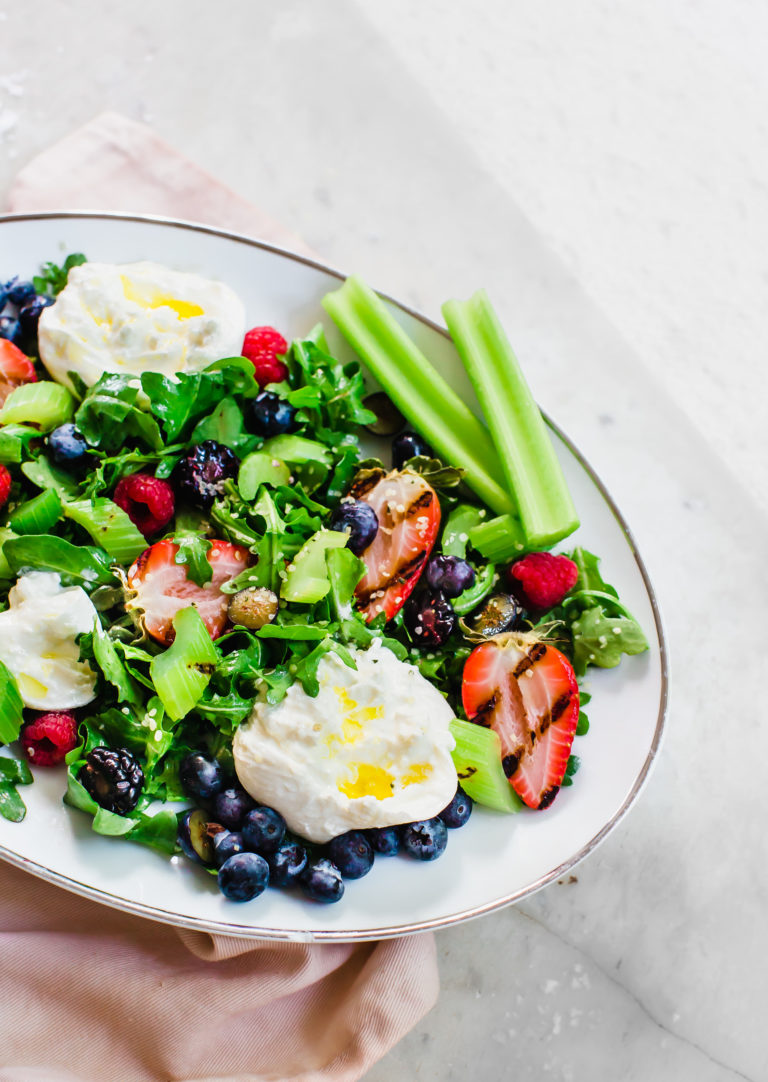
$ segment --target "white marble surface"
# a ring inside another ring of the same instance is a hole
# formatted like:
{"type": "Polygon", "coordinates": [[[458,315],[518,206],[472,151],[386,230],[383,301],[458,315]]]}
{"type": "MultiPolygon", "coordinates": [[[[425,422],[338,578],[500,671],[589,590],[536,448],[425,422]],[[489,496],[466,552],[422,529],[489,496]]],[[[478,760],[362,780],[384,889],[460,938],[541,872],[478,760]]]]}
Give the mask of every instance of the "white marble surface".
{"type": "Polygon", "coordinates": [[[106,106],[150,123],[175,145],[296,230],[331,261],[436,315],[441,300],[484,284],[492,291],[540,400],[595,464],[630,521],[660,594],[672,651],[672,696],[667,739],[654,776],[630,818],[569,880],[497,915],[439,934],[443,993],[436,1009],[367,1077],[372,1082],[438,1078],[717,1082],[768,1079],[768,1042],[765,1038],[768,877],[763,796],[768,730],[762,715],[767,486],[765,341],[768,337],[768,257],[766,9],[747,0],[632,0],[619,4],[487,0],[470,26],[465,5],[394,0],[388,3],[234,0],[219,7],[193,0],[42,4],[36,14],[0,1],[0,200],[17,168],[48,144],[106,106]]]}

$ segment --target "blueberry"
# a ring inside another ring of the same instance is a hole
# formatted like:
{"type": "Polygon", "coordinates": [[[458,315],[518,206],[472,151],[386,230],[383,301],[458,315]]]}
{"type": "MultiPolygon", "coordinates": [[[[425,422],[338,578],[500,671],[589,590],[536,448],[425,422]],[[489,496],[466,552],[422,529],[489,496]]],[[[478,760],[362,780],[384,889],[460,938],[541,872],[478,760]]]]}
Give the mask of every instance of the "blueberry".
{"type": "Polygon", "coordinates": [[[232,855],[245,851],[245,847],[241,833],[227,830],[223,830],[213,836],[213,862],[218,868],[232,855]]]}
{"type": "Polygon", "coordinates": [[[218,761],[207,757],[201,753],[195,752],[187,755],[182,761],[179,768],[179,778],[185,793],[194,799],[206,800],[212,798],[224,788],[225,782],[224,772],[218,761]]]}
{"type": "Polygon", "coordinates": [[[430,819],[409,824],[403,829],[403,846],[406,853],[414,858],[425,861],[435,860],[443,853],[447,844],[447,827],[440,818],[435,817],[430,819]]]}
{"type": "Polygon", "coordinates": [[[457,620],[456,613],[445,595],[438,591],[436,592],[422,592],[408,599],[403,610],[403,618],[405,626],[414,643],[419,646],[440,646],[448,639],[455,627],[457,620]]]}
{"type": "Polygon", "coordinates": [[[21,324],[23,334],[29,336],[35,334],[37,331],[40,315],[44,308],[54,303],[54,298],[41,294],[23,305],[18,312],[18,318],[21,324]]]}
{"type": "Polygon", "coordinates": [[[259,435],[266,437],[276,436],[290,431],[294,424],[295,409],[275,393],[267,391],[262,391],[251,401],[251,416],[254,431],[259,435]]]}
{"type": "Polygon", "coordinates": [[[228,857],[218,870],[218,883],[220,891],[231,901],[246,902],[258,897],[265,889],[269,881],[269,868],[263,857],[251,852],[240,852],[228,857]]]}
{"type": "Polygon", "coordinates": [[[376,537],[379,526],[378,518],[372,506],[364,501],[355,501],[341,504],[333,513],[329,521],[329,529],[340,532],[349,531],[349,539],[347,546],[354,554],[360,556],[376,537]]]}
{"type": "Polygon", "coordinates": [[[221,825],[210,821],[206,813],[200,809],[193,809],[184,813],[179,820],[177,831],[177,840],[184,853],[193,861],[209,866],[214,863],[215,843],[216,838],[226,832],[221,825]]]}
{"type": "Polygon", "coordinates": [[[54,429],[48,436],[48,447],[55,464],[71,470],[82,466],[88,461],[88,445],[85,439],[73,423],[66,423],[54,429]]]}
{"type": "Polygon", "coordinates": [[[338,868],[345,879],[357,879],[362,877],[370,871],[374,862],[374,854],[371,844],[363,832],[359,830],[351,830],[332,839],[328,845],[328,854],[330,859],[338,868]]]}
{"type": "Polygon", "coordinates": [[[0,313],[4,309],[7,304],[9,300],[8,291],[7,293],[8,282],[4,285],[0,282],[0,313]]]}
{"type": "Polygon", "coordinates": [[[181,458],[173,471],[172,480],[178,493],[200,509],[205,510],[211,506],[216,498],[222,494],[225,481],[236,477],[239,469],[239,459],[229,448],[215,440],[208,440],[196,445],[181,458]]]}
{"type": "Polygon", "coordinates": [[[433,456],[433,451],[429,444],[415,432],[403,432],[394,438],[392,442],[392,461],[394,469],[401,469],[409,459],[419,456],[433,456]]]}
{"type": "Polygon", "coordinates": [[[374,851],[379,854],[389,856],[395,855],[401,850],[401,831],[399,827],[393,826],[394,827],[376,828],[372,828],[367,831],[367,836],[374,851]]]}
{"type": "Polygon", "coordinates": [[[498,594],[488,599],[480,610],[473,617],[471,621],[471,627],[473,631],[481,635],[490,636],[519,628],[526,619],[527,613],[514,596],[506,594],[498,594]]]}
{"type": "Polygon", "coordinates": [[[229,829],[235,831],[239,829],[246,813],[256,807],[255,801],[242,788],[226,788],[214,796],[213,811],[216,820],[229,829]]]}
{"type": "Polygon", "coordinates": [[[270,884],[277,887],[286,887],[292,885],[302,873],[307,865],[307,853],[303,846],[296,842],[284,842],[275,852],[267,856],[270,872],[270,884]]]}
{"type": "Polygon", "coordinates": [[[314,901],[327,904],[339,901],[344,893],[344,882],[340,871],[330,860],[322,858],[309,862],[298,879],[307,897],[314,901]]]}
{"type": "Polygon", "coordinates": [[[432,589],[441,591],[449,598],[455,598],[475,584],[475,571],[471,564],[459,557],[440,554],[434,557],[428,562],[425,572],[426,581],[432,589]]]}
{"type": "Polygon", "coordinates": [[[21,307],[30,302],[36,295],[34,284],[30,281],[19,280],[18,275],[6,283],[4,287],[9,301],[18,307],[21,307]]]}
{"type": "Polygon", "coordinates": [[[243,821],[242,832],[244,841],[248,849],[265,855],[274,852],[280,847],[286,832],[286,823],[280,813],[268,807],[257,807],[247,813],[243,821]]]}
{"type": "Polygon", "coordinates": [[[11,341],[16,344],[20,341],[22,333],[21,325],[18,319],[14,317],[3,314],[0,318],[0,337],[11,341]]]}
{"type": "Polygon", "coordinates": [[[455,829],[465,825],[472,813],[473,805],[472,800],[459,785],[452,800],[441,813],[439,817],[448,828],[455,829]]]}

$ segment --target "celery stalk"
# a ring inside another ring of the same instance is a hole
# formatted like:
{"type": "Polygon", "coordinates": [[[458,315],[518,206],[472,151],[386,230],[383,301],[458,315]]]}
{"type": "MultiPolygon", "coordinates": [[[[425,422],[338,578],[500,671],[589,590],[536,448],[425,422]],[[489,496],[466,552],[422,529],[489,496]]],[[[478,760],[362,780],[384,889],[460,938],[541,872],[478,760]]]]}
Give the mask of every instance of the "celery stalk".
{"type": "Polygon", "coordinates": [[[427,440],[447,463],[463,469],[465,482],[498,514],[511,513],[515,510],[513,502],[500,483],[501,464],[488,431],[410,339],[387,309],[383,301],[361,280],[354,276],[347,279],[340,289],[326,295],[322,301],[323,306],[400,411],[427,440]]]}
{"type": "Polygon", "coordinates": [[[154,657],[150,665],[150,674],[158,695],[169,718],[175,722],[184,717],[196,706],[209,682],[218,658],[216,650],[196,608],[190,606],[179,611],[172,622],[176,635],[173,643],[166,651],[154,657]]]}
{"type": "Polygon", "coordinates": [[[60,384],[48,381],[43,381],[21,385],[13,390],[7,398],[0,412],[0,424],[31,422],[42,431],[47,432],[71,419],[74,412],[75,401],[69,390],[60,384]]]}
{"type": "Polygon", "coordinates": [[[516,519],[508,515],[503,515],[480,523],[469,530],[468,537],[470,544],[487,559],[495,563],[503,563],[520,557],[527,548],[535,545],[528,546],[520,524],[516,519]]]}
{"type": "Polygon", "coordinates": [[[98,497],[92,500],[82,500],[65,502],[63,508],[65,516],[76,522],[88,532],[96,543],[104,549],[118,563],[127,564],[133,562],[147,547],[146,540],[124,511],[110,499],[98,497]]]}
{"type": "Polygon", "coordinates": [[[443,305],[442,312],[488,422],[509,490],[513,496],[529,549],[547,547],[574,531],[579,523],[563,474],[541,414],[532,396],[506,335],[485,291],[481,289],[466,301],[450,300],[443,305]]]}

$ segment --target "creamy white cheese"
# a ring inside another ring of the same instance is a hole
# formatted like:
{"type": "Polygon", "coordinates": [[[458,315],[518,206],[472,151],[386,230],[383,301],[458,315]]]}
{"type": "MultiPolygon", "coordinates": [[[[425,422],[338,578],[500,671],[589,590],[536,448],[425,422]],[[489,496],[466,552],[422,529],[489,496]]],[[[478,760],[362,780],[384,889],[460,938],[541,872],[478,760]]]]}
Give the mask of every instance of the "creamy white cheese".
{"type": "Polygon", "coordinates": [[[89,263],[71,269],[66,286],[52,305],[44,309],[39,322],[39,356],[53,378],[71,387],[68,372],[75,371],[89,387],[105,372],[138,375],[151,370],[171,376],[181,372],[199,370],[218,359],[240,354],[245,330],[245,314],[242,302],[228,285],[149,262],[120,265],[89,263]]]}
{"type": "Polygon", "coordinates": [[[319,694],[313,699],[296,682],[278,705],[257,702],[249,720],[236,731],[233,744],[235,766],[240,782],[254,799],[281,812],[291,830],[311,841],[321,843],[348,830],[388,826],[432,817],[440,812],[453,798],[458,780],[450,753],[455,744],[449,728],[453,713],[440,693],[412,666],[400,661],[377,641],[366,651],[352,650],[358,669],[349,668],[335,653],[329,653],[318,665],[319,694]]]}
{"type": "Polygon", "coordinates": [[[80,652],[75,640],[77,635],[94,630],[97,613],[87,594],[79,587],[62,588],[59,574],[33,571],[23,575],[9,592],[9,609],[0,614],[0,659],[13,675],[25,706],[40,710],[70,709],[86,705],[95,697],[96,676],[88,664],[78,660],[80,652]]]}

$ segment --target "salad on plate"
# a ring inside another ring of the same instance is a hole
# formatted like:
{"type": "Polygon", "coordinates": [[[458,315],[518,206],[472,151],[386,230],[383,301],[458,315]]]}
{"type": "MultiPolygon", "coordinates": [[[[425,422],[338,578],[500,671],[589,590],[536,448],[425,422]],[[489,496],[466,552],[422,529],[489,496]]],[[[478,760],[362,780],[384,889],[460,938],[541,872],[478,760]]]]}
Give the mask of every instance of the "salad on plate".
{"type": "Polygon", "coordinates": [[[602,576],[597,555],[567,542],[579,522],[548,432],[486,293],[444,305],[443,315],[488,424],[484,424],[411,341],[381,298],[354,276],[323,298],[323,308],[360,360],[339,361],[330,351],[321,322],[290,343],[273,327],[247,327],[244,303],[226,284],[150,262],[117,265],[89,262],[78,253],[29,281],[13,278],[0,288],[0,743],[0,814],[17,822],[25,816],[23,790],[38,770],[61,770],[63,800],[91,818],[94,831],[189,857],[232,901],[251,901],[268,887],[294,889],[315,902],[338,902],[346,886],[387,855],[432,862],[445,851],[450,831],[466,823],[476,802],[498,815],[543,814],[579,769],[573,739],[587,730],[585,673],[648,649],[643,631],[602,576]],[[381,389],[366,387],[364,370],[381,389]]]}

